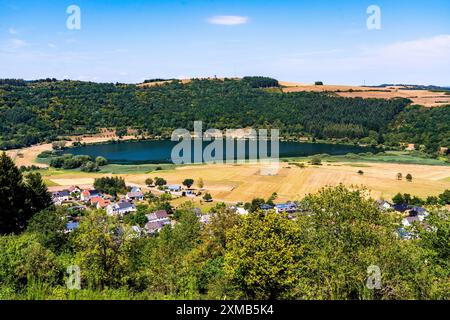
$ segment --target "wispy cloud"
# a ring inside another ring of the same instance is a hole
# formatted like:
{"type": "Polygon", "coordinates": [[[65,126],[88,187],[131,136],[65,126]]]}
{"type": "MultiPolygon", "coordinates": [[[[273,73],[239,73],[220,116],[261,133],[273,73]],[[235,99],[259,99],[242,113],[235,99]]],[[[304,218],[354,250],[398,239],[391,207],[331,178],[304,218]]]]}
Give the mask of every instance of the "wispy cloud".
{"type": "Polygon", "coordinates": [[[450,55],[450,34],[444,34],[428,38],[425,38],[408,41],[398,42],[387,46],[381,49],[380,54],[386,57],[393,57],[391,56],[402,58],[402,57],[413,58],[440,58],[438,57],[449,59],[450,55]]]}
{"type": "Polygon", "coordinates": [[[19,49],[28,46],[28,44],[26,41],[19,39],[12,39],[8,41],[6,48],[14,50],[15,49],[19,49]]]}
{"type": "Polygon", "coordinates": [[[8,30],[9,34],[14,35],[18,34],[19,32],[18,30],[12,27],[11,26],[8,30]]]}
{"type": "Polygon", "coordinates": [[[232,15],[228,16],[224,15],[220,15],[218,16],[214,16],[207,19],[208,23],[218,25],[226,25],[230,26],[239,25],[245,24],[249,22],[249,18],[245,16],[234,16],[232,15]]]}

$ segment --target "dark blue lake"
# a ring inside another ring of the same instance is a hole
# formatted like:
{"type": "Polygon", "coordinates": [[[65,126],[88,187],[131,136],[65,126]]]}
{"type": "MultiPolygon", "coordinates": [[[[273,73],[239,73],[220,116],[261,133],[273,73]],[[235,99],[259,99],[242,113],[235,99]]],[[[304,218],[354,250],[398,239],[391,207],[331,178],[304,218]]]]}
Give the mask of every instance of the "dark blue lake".
{"type": "MultiPolygon", "coordinates": [[[[66,154],[97,156],[103,156],[111,163],[121,163],[125,164],[130,163],[172,163],[171,157],[172,149],[178,143],[168,140],[160,140],[156,141],[134,141],[115,143],[90,145],[77,147],[64,150],[66,154]]],[[[378,152],[375,148],[337,144],[315,143],[285,142],[279,142],[279,148],[280,158],[307,156],[318,154],[343,155],[350,153],[378,152]]],[[[248,159],[248,142],[245,143],[245,155],[248,159]]],[[[203,142],[203,148],[207,146],[211,142],[203,142]]],[[[270,154],[270,141],[268,144],[269,156],[270,154]]],[[[192,162],[196,162],[192,154],[192,162]]]]}

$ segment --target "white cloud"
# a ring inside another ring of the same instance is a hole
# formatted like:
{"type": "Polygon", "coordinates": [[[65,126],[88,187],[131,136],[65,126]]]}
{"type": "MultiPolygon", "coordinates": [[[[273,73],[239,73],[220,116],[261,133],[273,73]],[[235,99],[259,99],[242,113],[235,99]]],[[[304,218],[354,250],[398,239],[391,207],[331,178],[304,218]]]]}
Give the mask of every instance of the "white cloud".
{"type": "Polygon", "coordinates": [[[52,43],[48,43],[48,47],[53,49],[57,47],[56,45],[52,43]]]}
{"type": "Polygon", "coordinates": [[[424,38],[415,40],[399,42],[389,45],[384,47],[379,51],[380,55],[387,57],[410,58],[438,58],[440,57],[448,59],[450,56],[450,35],[446,34],[439,35],[429,38],[424,38]]]}
{"type": "Polygon", "coordinates": [[[9,34],[14,35],[18,34],[19,32],[18,30],[12,27],[11,26],[8,30],[9,34]]]}
{"type": "Polygon", "coordinates": [[[208,23],[218,25],[226,25],[230,26],[235,25],[240,25],[248,23],[249,19],[248,17],[244,16],[214,16],[207,19],[208,23]]]}
{"type": "Polygon", "coordinates": [[[19,49],[28,46],[28,43],[26,41],[18,39],[11,39],[8,44],[7,47],[9,49],[19,49]]]}

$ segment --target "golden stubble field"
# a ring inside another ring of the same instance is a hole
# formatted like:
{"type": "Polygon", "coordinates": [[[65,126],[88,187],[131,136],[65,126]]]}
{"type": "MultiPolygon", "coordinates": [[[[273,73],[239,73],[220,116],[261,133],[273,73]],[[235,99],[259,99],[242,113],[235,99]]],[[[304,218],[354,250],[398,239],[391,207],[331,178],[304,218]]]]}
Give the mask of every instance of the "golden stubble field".
{"type": "MultiPolygon", "coordinates": [[[[201,177],[204,181],[204,189],[212,194],[215,200],[229,202],[249,201],[256,197],[268,198],[275,191],[278,195],[277,201],[297,200],[310,193],[314,193],[323,187],[336,185],[342,183],[348,186],[367,186],[374,198],[391,199],[393,195],[399,192],[425,197],[431,195],[437,195],[450,188],[450,166],[435,166],[377,163],[366,163],[362,164],[348,163],[325,163],[321,166],[309,166],[302,168],[282,162],[278,175],[272,176],[260,176],[260,166],[251,164],[233,165],[222,164],[218,165],[197,165],[181,167],[167,171],[159,171],[148,174],[121,174],[128,184],[145,187],[145,179],[149,177],[163,177],[171,184],[181,184],[184,179],[189,178],[196,180],[201,177]],[[405,177],[409,172],[413,177],[413,181],[397,180],[397,175],[400,171],[405,177]],[[362,170],[364,175],[357,174],[358,170],[362,170]]],[[[62,186],[50,188],[57,189],[67,185],[78,184],[85,186],[92,182],[95,177],[104,176],[100,174],[84,174],[72,173],[45,177],[49,180],[62,186]]]]}
{"type": "Polygon", "coordinates": [[[409,99],[413,101],[413,104],[419,104],[428,107],[435,107],[443,105],[450,104],[450,95],[447,95],[443,92],[434,92],[427,90],[412,90],[402,86],[391,86],[383,88],[379,87],[345,86],[347,85],[326,85],[318,86],[314,85],[280,82],[284,87],[282,92],[333,92],[340,96],[352,98],[358,97],[367,99],[368,98],[389,99],[401,97],[409,99]]]}

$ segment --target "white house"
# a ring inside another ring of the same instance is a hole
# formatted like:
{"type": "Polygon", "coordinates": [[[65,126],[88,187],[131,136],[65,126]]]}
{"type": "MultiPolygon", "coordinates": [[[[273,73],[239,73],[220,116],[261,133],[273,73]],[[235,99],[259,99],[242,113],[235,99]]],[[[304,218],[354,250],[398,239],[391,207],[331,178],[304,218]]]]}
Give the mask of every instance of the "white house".
{"type": "Polygon", "coordinates": [[[132,212],[136,212],[136,207],[133,203],[124,201],[122,202],[116,203],[108,205],[106,209],[108,215],[113,215],[111,216],[120,215],[124,215],[132,212]]]}
{"type": "Polygon", "coordinates": [[[152,213],[146,215],[148,222],[167,222],[167,220],[170,224],[170,219],[166,211],[164,210],[159,210],[152,213]]]}
{"type": "Polygon", "coordinates": [[[244,209],[246,208],[240,207],[236,207],[236,212],[241,215],[245,215],[249,213],[248,210],[244,209]]]}
{"type": "Polygon", "coordinates": [[[52,199],[53,203],[59,205],[63,203],[61,202],[68,201],[70,198],[70,192],[67,190],[63,190],[61,191],[53,192],[52,195],[52,199]]]}
{"type": "Polygon", "coordinates": [[[88,189],[82,191],[80,198],[82,201],[88,201],[92,198],[96,197],[100,197],[102,195],[96,190],[86,190],[88,189]]]}
{"type": "Polygon", "coordinates": [[[140,190],[138,191],[131,191],[126,194],[126,199],[130,201],[142,201],[144,200],[144,196],[140,190]]]}

